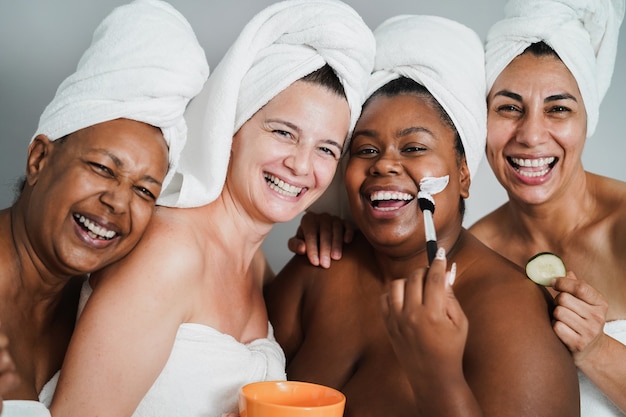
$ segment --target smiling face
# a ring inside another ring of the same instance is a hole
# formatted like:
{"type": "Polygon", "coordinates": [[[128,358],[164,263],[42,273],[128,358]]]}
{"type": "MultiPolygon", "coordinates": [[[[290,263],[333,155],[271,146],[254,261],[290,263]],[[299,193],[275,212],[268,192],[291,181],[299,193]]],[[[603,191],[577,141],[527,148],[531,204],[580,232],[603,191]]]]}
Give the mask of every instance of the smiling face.
{"type": "Polygon", "coordinates": [[[565,65],[555,56],[536,56],[530,53],[524,53],[513,60],[495,81],[488,98],[488,123],[487,156],[492,169],[499,181],[508,190],[509,198],[529,204],[538,204],[547,201],[556,195],[567,195],[568,185],[576,187],[575,179],[583,173],[581,158],[586,136],[586,112],[576,81],[565,65]]]}
{"type": "Polygon", "coordinates": [[[118,119],[89,127],[70,134],[66,139],[51,142],[44,136],[38,136],[30,146],[27,168],[27,185],[24,193],[28,195],[28,204],[25,215],[28,237],[36,252],[48,269],[55,273],[73,275],[93,272],[125,256],[136,244],[144,232],[152,215],[168,165],[168,149],[160,129],[146,124],[125,119],[118,119]]]}
{"type": "Polygon", "coordinates": [[[417,201],[420,180],[425,177],[440,177],[450,174],[450,182],[444,190],[434,196],[436,202],[435,219],[438,228],[454,223],[460,227],[462,218],[459,209],[460,197],[468,197],[469,175],[465,161],[460,162],[455,146],[455,132],[442,118],[439,109],[434,108],[429,99],[410,93],[391,97],[377,96],[368,102],[357,124],[350,148],[350,156],[346,173],[346,185],[353,216],[360,229],[374,245],[387,246],[409,241],[408,251],[423,250],[424,239],[423,217],[417,201]]]}
{"type": "Polygon", "coordinates": [[[320,196],[332,181],[350,124],[350,111],[346,99],[320,85],[304,81],[297,81],[276,96],[241,127],[233,138],[232,155],[226,182],[226,187],[239,204],[243,205],[247,213],[267,223],[273,223],[290,221],[302,212],[320,196]]]}

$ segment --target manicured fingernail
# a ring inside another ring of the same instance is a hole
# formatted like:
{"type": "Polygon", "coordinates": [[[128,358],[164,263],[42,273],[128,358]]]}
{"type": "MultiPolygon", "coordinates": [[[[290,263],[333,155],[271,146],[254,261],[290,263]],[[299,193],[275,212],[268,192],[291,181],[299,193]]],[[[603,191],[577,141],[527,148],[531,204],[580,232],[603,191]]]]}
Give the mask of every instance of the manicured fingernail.
{"type": "Polygon", "coordinates": [[[448,279],[448,285],[451,286],[454,284],[456,277],[456,273],[457,267],[455,262],[454,261],[449,272],[448,279]]]}
{"type": "Polygon", "coordinates": [[[439,247],[437,251],[436,256],[437,259],[445,259],[445,249],[443,247],[439,247]]]}

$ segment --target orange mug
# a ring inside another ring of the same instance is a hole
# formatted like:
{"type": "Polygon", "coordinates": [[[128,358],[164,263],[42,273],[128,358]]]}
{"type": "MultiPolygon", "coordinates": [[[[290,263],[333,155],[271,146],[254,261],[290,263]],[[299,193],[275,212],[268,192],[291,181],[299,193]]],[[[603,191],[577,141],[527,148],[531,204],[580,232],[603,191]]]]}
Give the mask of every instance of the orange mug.
{"type": "Polygon", "coordinates": [[[239,398],[239,407],[240,417],[343,417],[346,398],[341,392],[332,388],[317,384],[297,381],[266,381],[247,384],[240,389],[239,398]]]}

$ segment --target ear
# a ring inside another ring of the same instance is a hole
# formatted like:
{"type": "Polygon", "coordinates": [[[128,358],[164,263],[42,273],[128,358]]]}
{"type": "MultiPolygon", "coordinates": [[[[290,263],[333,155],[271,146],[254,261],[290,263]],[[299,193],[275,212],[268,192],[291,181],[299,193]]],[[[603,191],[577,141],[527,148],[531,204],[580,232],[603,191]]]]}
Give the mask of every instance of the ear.
{"type": "Polygon", "coordinates": [[[459,172],[460,180],[460,194],[462,198],[467,199],[469,196],[469,190],[471,183],[471,179],[466,159],[467,158],[463,157],[461,163],[459,172]]]}
{"type": "Polygon", "coordinates": [[[45,135],[37,135],[29,146],[28,151],[26,169],[26,180],[29,186],[33,186],[37,181],[41,172],[46,165],[52,153],[53,142],[45,135]]]}

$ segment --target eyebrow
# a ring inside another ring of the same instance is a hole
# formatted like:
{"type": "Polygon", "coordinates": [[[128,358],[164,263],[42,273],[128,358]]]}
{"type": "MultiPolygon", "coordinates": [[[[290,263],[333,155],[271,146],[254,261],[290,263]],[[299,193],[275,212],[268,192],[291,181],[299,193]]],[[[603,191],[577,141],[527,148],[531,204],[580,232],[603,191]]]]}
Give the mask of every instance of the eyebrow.
{"type": "MultiPolygon", "coordinates": [[[[568,93],[560,93],[562,94],[557,94],[549,96],[544,99],[544,103],[562,100],[566,100],[568,99],[577,102],[577,98],[568,93]]],[[[507,97],[520,102],[522,101],[522,96],[516,93],[506,90],[500,90],[494,94],[494,97],[498,96],[502,96],[507,97]]]]}
{"type": "MultiPolygon", "coordinates": [[[[428,134],[434,136],[431,130],[425,127],[417,126],[414,126],[399,130],[394,137],[400,137],[407,136],[414,133],[419,133],[423,132],[428,134]]],[[[378,136],[377,132],[374,130],[368,129],[359,130],[354,132],[352,137],[360,136],[364,136],[374,138],[378,136]]]]}
{"type": "MultiPolygon", "coordinates": [[[[281,119],[268,119],[267,118],[266,123],[278,123],[283,124],[288,127],[294,130],[299,134],[303,133],[302,132],[302,131],[299,127],[292,123],[281,119]]],[[[337,141],[330,139],[326,139],[322,141],[324,142],[323,143],[330,145],[336,146],[339,150],[343,149],[343,146],[338,143],[337,141]]]]}
{"type": "MultiPolygon", "coordinates": [[[[107,156],[111,159],[118,169],[123,169],[124,165],[123,161],[118,158],[117,156],[105,149],[96,149],[96,151],[103,154],[107,156]]],[[[153,183],[162,186],[162,182],[149,175],[142,175],[141,180],[153,183]]],[[[169,171],[169,165],[168,168],[169,171]]]]}

